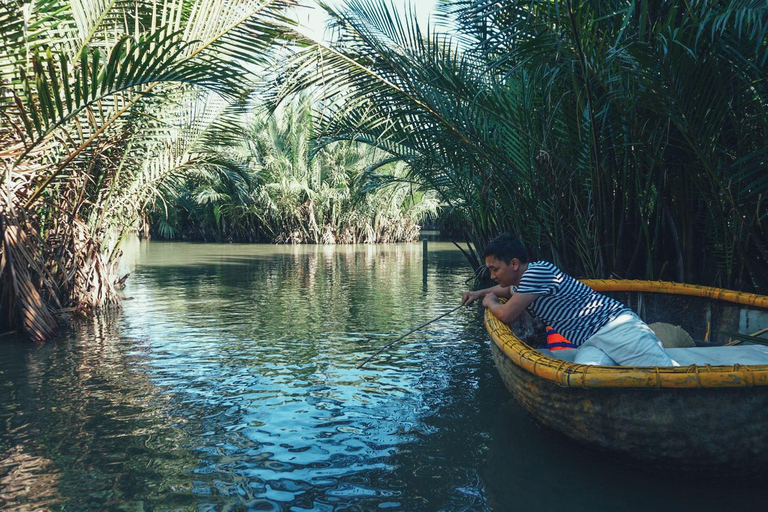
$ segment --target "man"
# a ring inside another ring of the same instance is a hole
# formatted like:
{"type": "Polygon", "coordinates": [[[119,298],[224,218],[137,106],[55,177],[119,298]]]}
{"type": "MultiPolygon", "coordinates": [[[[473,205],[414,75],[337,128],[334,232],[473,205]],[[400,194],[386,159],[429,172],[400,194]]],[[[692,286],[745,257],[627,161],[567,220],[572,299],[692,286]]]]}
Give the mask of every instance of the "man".
{"type": "Polygon", "coordinates": [[[543,320],[566,338],[579,347],[574,362],[582,364],[642,366],[679,366],[665,352],[658,337],[635,313],[618,301],[597,292],[565,273],[551,263],[543,261],[529,262],[528,254],[522,243],[510,234],[504,234],[493,240],[485,250],[484,257],[492,278],[499,285],[482,290],[464,292],[461,305],[468,305],[483,297],[483,303],[497,318],[506,323],[514,321],[524,309],[543,320]],[[499,297],[510,298],[506,303],[500,303],[499,297]]]}

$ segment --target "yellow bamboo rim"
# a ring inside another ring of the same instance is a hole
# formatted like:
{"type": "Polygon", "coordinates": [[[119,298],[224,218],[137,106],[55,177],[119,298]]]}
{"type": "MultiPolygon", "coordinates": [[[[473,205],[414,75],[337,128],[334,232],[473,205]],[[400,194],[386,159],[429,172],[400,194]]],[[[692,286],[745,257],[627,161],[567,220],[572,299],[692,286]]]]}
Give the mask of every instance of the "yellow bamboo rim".
{"type": "Polygon", "coordinates": [[[593,280],[582,280],[583,283],[597,291],[603,292],[616,291],[631,291],[680,295],[710,298],[734,303],[768,309],[768,296],[746,293],[718,288],[661,281],[620,280],[591,279],[593,280]]]}
{"type": "MultiPolygon", "coordinates": [[[[499,320],[486,309],[485,314],[485,325],[493,341],[515,365],[539,377],[565,387],[610,388],[722,388],[768,386],[768,365],[729,365],[725,366],[693,365],[682,367],[616,367],[583,365],[549,357],[530,347],[513,333],[509,326],[499,320]]],[[[638,291],[704,297],[761,308],[768,308],[768,297],[709,287],[657,281],[607,280],[584,280],[583,282],[597,291],[638,291]]]]}

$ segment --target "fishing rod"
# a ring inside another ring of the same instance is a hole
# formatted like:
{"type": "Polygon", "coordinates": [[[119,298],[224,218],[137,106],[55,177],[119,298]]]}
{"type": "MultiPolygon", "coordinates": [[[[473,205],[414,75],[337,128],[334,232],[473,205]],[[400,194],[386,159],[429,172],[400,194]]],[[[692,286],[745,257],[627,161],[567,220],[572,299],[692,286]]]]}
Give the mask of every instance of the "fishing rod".
{"type": "Polygon", "coordinates": [[[376,357],[378,355],[412,333],[460,309],[464,305],[460,305],[456,307],[411,330],[383,347],[377,351],[368,358],[363,362],[356,367],[359,369],[376,357]]]}

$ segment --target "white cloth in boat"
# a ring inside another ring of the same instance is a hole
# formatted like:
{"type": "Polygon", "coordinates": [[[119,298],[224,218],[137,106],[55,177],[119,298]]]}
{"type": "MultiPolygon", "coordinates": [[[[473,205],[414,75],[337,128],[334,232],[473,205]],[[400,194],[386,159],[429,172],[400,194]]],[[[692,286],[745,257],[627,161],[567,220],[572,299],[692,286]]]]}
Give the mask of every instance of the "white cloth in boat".
{"type": "MultiPolygon", "coordinates": [[[[763,365],[768,364],[768,346],[760,345],[749,345],[743,344],[734,346],[676,348],[669,348],[665,351],[682,366],[688,366],[692,364],[701,365],[709,364],[715,366],[739,364],[744,365],[763,365]]],[[[545,349],[537,349],[542,353],[550,357],[573,362],[578,351],[577,349],[552,351],[545,349]]]]}

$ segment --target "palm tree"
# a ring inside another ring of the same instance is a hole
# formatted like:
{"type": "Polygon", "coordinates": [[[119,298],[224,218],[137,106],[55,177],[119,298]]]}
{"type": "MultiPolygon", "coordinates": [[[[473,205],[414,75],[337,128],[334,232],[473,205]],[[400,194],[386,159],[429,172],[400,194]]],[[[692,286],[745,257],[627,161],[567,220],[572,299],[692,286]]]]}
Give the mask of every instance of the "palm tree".
{"type": "Polygon", "coordinates": [[[5,174],[0,203],[0,234],[2,238],[2,309],[11,327],[19,325],[34,339],[47,339],[56,331],[53,309],[64,307],[85,310],[117,303],[112,277],[120,236],[111,240],[113,227],[120,233],[148,197],[162,188],[163,182],[198,158],[187,151],[209,115],[198,110],[207,103],[197,101],[201,88],[225,100],[238,99],[256,67],[266,62],[273,41],[288,34],[282,13],[292,0],[168,0],[163,2],[86,0],[33,2],[1,1],[0,6],[0,113],[0,137],[5,174]]]}
{"type": "Polygon", "coordinates": [[[319,121],[328,138],[365,141],[408,163],[413,179],[438,191],[457,213],[468,218],[469,258],[477,268],[482,264],[477,255],[487,239],[502,231],[516,231],[538,253],[578,275],[665,278],[745,289],[764,289],[768,282],[768,245],[765,228],[765,139],[768,120],[766,81],[768,10],[763,2],[752,0],[674,2],[670,1],[472,0],[442,2],[442,14],[452,31],[420,30],[413,14],[399,15],[392,3],[350,0],[338,10],[326,6],[339,35],[333,44],[308,44],[284,71],[282,98],[303,89],[319,90],[331,108],[319,121]]]}
{"type": "Polygon", "coordinates": [[[317,146],[312,143],[312,124],[310,98],[298,98],[273,114],[255,114],[249,108],[239,114],[239,121],[215,124],[204,138],[208,157],[170,194],[157,201],[151,215],[157,235],[168,238],[179,236],[206,240],[257,241],[334,244],[338,243],[410,241],[418,237],[419,223],[424,217],[435,213],[438,203],[433,194],[424,193],[403,180],[403,165],[375,165],[382,156],[370,148],[346,141],[317,146]],[[166,208],[165,201],[174,203],[174,208],[166,208]]]}

